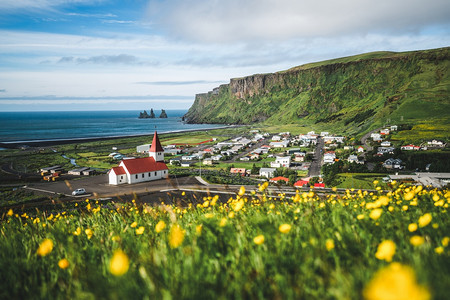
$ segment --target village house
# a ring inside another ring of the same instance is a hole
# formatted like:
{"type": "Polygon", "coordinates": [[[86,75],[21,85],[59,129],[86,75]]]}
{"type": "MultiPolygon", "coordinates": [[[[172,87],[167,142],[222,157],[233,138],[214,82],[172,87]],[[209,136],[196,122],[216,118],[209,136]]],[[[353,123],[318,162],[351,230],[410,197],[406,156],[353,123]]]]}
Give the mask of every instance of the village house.
{"type": "Polygon", "coordinates": [[[299,162],[304,162],[305,160],[306,153],[302,152],[297,153],[293,154],[295,155],[294,157],[294,161],[299,162]]]}
{"type": "Polygon", "coordinates": [[[391,131],[397,131],[398,130],[398,126],[396,125],[391,125],[390,128],[391,131]]]}
{"type": "Polygon", "coordinates": [[[439,140],[434,139],[432,140],[427,142],[428,145],[432,147],[437,147],[441,148],[445,146],[445,143],[444,142],[439,140]]]}
{"type": "Polygon", "coordinates": [[[295,188],[296,187],[299,187],[308,186],[309,182],[310,181],[304,180],[298,180],[298,181],[294,183],[295,188]]]}
{"type": "Polygon", "coordinates": [[[389,135],[390,134],[390,130],[386,128],[381,130],[380,129],[380,134],[383,135],[389,135]]]}
{"type": "Polygon", "coordinates": [[[211,158],[207,158],[203,160],[203,164],[206,165],[213,165],[213,160],[211,158]]]}
{"type": "Polygon", "coordinates": [[[268,181],[275,183],[276,183],[280,181],[284,181],[286,183],[290,182],[289,181],[289,179],[285,177],[281,176],[279,176],[274,178],[273,178],[268,181]]]}
{"type": "Polygon", "coordinates": [[[379,144],[383,147],[390,147],[391,145],[392,144],[388,141],[384,141],[379,144]]]}
{"type": "Polygon", "coordinates": [[[355,148],[353,146],[349,145],[345,145],[344,148],[344,150],[352,150],[355,148]]]}
{"type": "Polygon", "coordinates": [[[394,154],[395,148],[393,147],[378,147],[377,150],[377,155],[391,154],[394,154]]]}
{"type": "Polygon", "coordinates": [[[164,151],[161,145],[156,130],[155,132],[152,144],[149,150],[149,157],[141,158],[135,158],[122,160],[118,166],[113,168],[108,172],[109,180],[109,184],[113,185],[117,185],[126,183],[131,184],[156,180],[169,177],[168,169],[164,161],[164,151]]]}
{"type": "Polygon", "coordinates": [[[358,154],[359,153],[363,153],[364,152],[364,148],[361,146],[360,145],[357,149],[358,154]]]}
{"type": "Polygon", "coordinates": [[[213,156],[210,158],[214,161],[220,161],[221,160],[223,156],[220,154],[213,156]]]}
{"type": "Polygon", "coordinates": [[[387,169],[402,169],[402,161],[401,159],[389,158],[383,163],[383,167],[385,167],[387,169]]]}
{"type": "Polygon", "coordinates": [[[273,177],[276,170],[276,168],[260,168],[259,175],[259,176],[269,178],[273,177]]]}
{"type": "Polygon", "coordinates": [[[284,141],[274,142],[270,142],[270,147],[277,148],[285,148],[289,146],[290,141],[288,140],[282,140],[284,141]]]}
{"type": "Polygon", "coordinates": [[[230,171],[231,174],[238,174],[242,176],[245,176],[246,174],[246,169],[244,168],[231,168],[230,171]]]}
{"type": "Polygon", "coordinates": [[[285,157],[276,157],[276,158],[275,162],[271,162],[271,167],[273,168],[286,167],[290,167],[291,159],[290,155],[285,157]]]}
{"type": "Polygon", "coordinates": [[[348,159],[346,160],[350,163],[353,163],[364,164],[364,161],[360,161],[358,157],[356,156],[358,155],[349,155],[348,159]]]}
{"type": "Polygon", "coordinates": [[[380,133],[372,133],[371,136],[372,140],[375,141],[382,141],[382,138],[380,133]]]}
{"type": "Polygon", "coordinates": [[[343,143],[345,138],[344,137],[334,136],[327,136],[323,137],[324,142],[328,144],[335,142],[338,143],[343,143]]]}
{"type": "Polygon", "coordinates": [[[332,164],[335,162],[336,157],[336,153],[333,151],[329,151],[325,153],[323,158],[323,162],[325,163],[332,164]]]}
{"type": "Polygon", "coordinates": [[[401,146],[401,150],[408,151],[412,151],[412,150],[416,151],[420,150],[420,146],[416,146],[411,144],[409,145],[401,146]]]}

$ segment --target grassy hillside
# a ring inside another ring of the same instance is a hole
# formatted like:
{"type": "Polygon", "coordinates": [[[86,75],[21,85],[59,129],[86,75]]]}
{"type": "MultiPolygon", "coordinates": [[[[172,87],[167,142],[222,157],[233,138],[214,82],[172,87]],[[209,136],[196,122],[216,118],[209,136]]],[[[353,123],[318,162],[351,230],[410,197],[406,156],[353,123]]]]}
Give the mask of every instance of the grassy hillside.
{"type": "Polygon", "coordinates": [[[387,52],[376,52],[304,65],[280,72],[268,74],[259,74],[231,80],[229,84],[221,86],[213,92],[197,95],[196,100],[186,116],[188,121],[194,123],[227,123],[250,124],[262,122],[266,125],[290,124],[313,125],[319,128],[332,126],[336,130],[351,134],[363,132],[387,123],[438,123],[444,126],[443,130],[448,132],[450,104],[450,47],[431,50],[399,53],[387,52]]]}

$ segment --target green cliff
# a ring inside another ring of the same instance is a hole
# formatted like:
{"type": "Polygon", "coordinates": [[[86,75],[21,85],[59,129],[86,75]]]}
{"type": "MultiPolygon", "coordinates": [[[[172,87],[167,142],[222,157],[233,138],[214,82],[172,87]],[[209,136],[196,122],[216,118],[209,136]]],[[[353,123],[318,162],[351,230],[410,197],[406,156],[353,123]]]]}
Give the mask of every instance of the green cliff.
{"type": "Polygon", "coordinates": [[[184,117],[188,123],[207,123],[250,124],[262,122],[266,124],[327,124],[341,129],[352,128],[351,132],[361,132],[386,123],[392,122],[436,119],[442,122],[449,122],[450,101],[450,47],[438,49],[400,53],[388,52],[376,52],[299,66],[285,71],[267,74],[258,74],[242,78],[231,79],[229,84],[224,84],[210,92],[196,95],[195,102],[184,117]]]}

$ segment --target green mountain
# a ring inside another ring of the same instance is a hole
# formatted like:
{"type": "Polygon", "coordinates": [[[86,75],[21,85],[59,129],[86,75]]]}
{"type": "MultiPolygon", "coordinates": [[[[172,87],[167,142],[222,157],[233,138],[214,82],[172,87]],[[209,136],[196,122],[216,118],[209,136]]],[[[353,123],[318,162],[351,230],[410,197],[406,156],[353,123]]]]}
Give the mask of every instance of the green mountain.
{"type": "Polygon", "coordinates": [[[438,49],[398,53],[392,52],[375,52],[303,65],[279,72],[267,74],[258,74],[241,78],[231,79],[229,84],[222,85],[210,92],[196,95],[195,102],[185,116],[185,120],[190,123],[252,124],[263,122],[268,125],[293,124],[332,126],[342,131],[355,133],[367,131],[383,124],[400,122],[413,124],[419,121],[432,121],[450,123],[450,47],[438,49]]]}

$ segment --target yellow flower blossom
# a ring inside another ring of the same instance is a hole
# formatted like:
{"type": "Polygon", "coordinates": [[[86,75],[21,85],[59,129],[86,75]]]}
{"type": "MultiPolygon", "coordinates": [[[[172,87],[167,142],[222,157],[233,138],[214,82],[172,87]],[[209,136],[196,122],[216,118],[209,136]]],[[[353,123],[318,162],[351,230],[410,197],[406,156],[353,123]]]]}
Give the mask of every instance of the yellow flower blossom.
{"type": "Polygon", "coordinates": [[[335,248],[335,245],[333,240],[331,239],[327,239],[325,245],[327,250],[330,251],[335,248]]]}
{"type": "Polygon", "coordinates": [[[256,245],[260,245],[264,243],[265,239],[263,235],[259,235],[255,237],[254,237],[253,241],[256,245]]]}
{"type": "Polygon", "coordinates": [[[291,229],[291,225],[287,224],[283,224],[279,226],[279,230],[280,232],[285,234],[288,233],[291,229]]]}
{"type": "Polygon", "coordinates": [[[166,225],[167,224],[163,221],[161,220],[156,224],[155,229],[155,231],[158,233],[165,229],[166,225]]]}
{"type": "Polygon", "coordinates": [[[434,249],[434,250],[436,254],[442,254],[444,252],[444,248],[441,246],[437,247],[434,249]]]}
{"type": "Polygon", "coordinates": [[[428,289],[418,284],[416,278],[414,271],[410,267],[397,263],[393,263],[388,266],[378,271],[364,289],[363,292],[363,297],[367,300],[429,300],[431,297],[430,293],[428,289]]]}
{"type": "Polygon", "coordinates": [[[138,223],[135,221],[129,226],[132,228],[133,228],[137,227],[138,223]]]}
{"type": "Polygon", "coordinates": [[[240,211],[243,208],[244,204],[244,200],[241,199],[235,203],[233,207],[233,210],[236,212],[240,211]]]}
{"type": "Polygon", "coordinates": [[[197,235],[201,235],[202,229],[203,229],[203,225],[201,224],[199,225],[197,225],[196,228],[196,233],[197,235]]]}
{"type": "Polygon", "coordinates": [[[73,232],[73,235],[79,236],[81,233],[81,228],[79,227],[77,227],[76,231],[73,232]]]}
{"type": "Polygon", "coordinates": [[[12,216],[14,214],[12,209],[9,209],[7,213],[7,216],[12,216]]]}
{"type": "Polygon", "coordinates": [[[414,198],[415,194],[413,191],[409,191],[411,192],[407,192],[404,196],[404,199],[408,201],[412,200],[414,198]]]}
{"type": "Polygon", "coordinates": [[[226,226],[227,222],[227,219],[226,218],[222,218],[220,222],[219,226],[222,227],[226,226]]]}
{"type": "Polygon", "coordinates": [[[184,240],[185,232],[177,223],[170,228],[169,239],[169,244],[171,248],[176,248],[180,246],[184,240]]]}
{"type": "Polygon", "coordinates": [[[403,205],[402,208],[403,211],[407,211],[409,208],[407,205],[403,205]]]}
{"type": "Polygon", "coordinates": [[[141,226],[135,230],[137,236],[138,235],[142,235],[144,232],[145,228],[142,226],[141,226]]]}
{"type": "Polygon", "coordinates": [[[110,262],[109,269],[111,273],[112,274],[116,276],[121,276],[128,272],[129,266],[129,260],[128,256],[121,250],[119,249],[114,252],[114,253],[112,258],[110,262]]]}
{"type": "Polygon", "coordinates": [[[269,183],[267,181],[265,182],[259,186],[259,191],[262,192],[268,187],[269,183]]]}
{"type": "Polygon", "coordinates": [[[93,231],[92,230],[88,228],[88,229],[85,230],[85,234],[87,235],[88,239],[92,239],[91,238],[93,234],[93,231]]]}
{"type": "Polygon", "coordinates": [[[239,191],[238,194],[239,196],[243,196],[244,195],[246,191],[244,186],[241,186],[239,191]]]}
{"type": "Polygon", "coordinates": [[[357,215],[357,217],[358,220],[362,220],[366,217],[365,216],[364,214],[361,214],[357,215]]]}
{"type": "Polygon", "coordinates": [[[440,199],[439,195],[435,194],[435,196],[434,194],[432,198],[434,202],[438,201],[440,199]]]}
{"type": "Polygon", "coordinates": [[[66,258],[62,258],[64,259],[59,260],[58,264],[59,268],[64,269],[68,268],[69,266],[69,262],[66,258]]]}
{"type": "Polygon", "coordinates": [[[370,218],[374,220],[378,220],[380,217],[383,211],[382,209],[378,208],[373,210],[372,210],[369,215],[370,218]]]}
{"type": "Polygon", "coordinates": [[[445,247],[447,247],[450,241],[450,237],[444,237],[442,240],[442,245],[445,247]]]}
{"type": "Polygon", "coordinates": [[[37,254],[40,256],[45,256],[52,252],[53,248],[53,241],[50,239],[46,239],[42,241],[38,249],[37,250],[37,254]]]}
{"type": "Polygon", "coordinates": [[[421,228],[426,226],[431,222],[432,218],[431,214],[429,213],[427,213],[425,214],[419,218],[418,223],[421,228]]]}
{"type": "Polygon", "coordinates": [[[415,235],[410,238],[410,243],[414,246],[418,246],[422,245],[425,241],[423,237],[416,235],[415,235]]]}
{"type": "Polygon", "coordinates": [[[408,225],[408,229],[411,233],[412,232],[416,231],[418,227],[416,223],[412,223],[408,225]]]}
{"type": "Polygon", "coordinates": [[[230,213],[229,211],[228,217],[230,218],[234,218],[235,214],[232,210],[230,213]]]}
{"type": "Polygon", "coordinates": [[[378,245],[377,251],[375,255],[376,258],[380,260],[384,260],[388,262],[391,262],[396,250],[396,246],[394,242],[390,240],[385,240],[378,245]]]}

